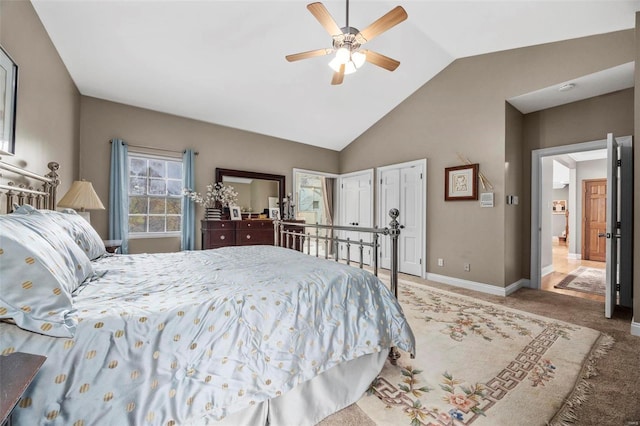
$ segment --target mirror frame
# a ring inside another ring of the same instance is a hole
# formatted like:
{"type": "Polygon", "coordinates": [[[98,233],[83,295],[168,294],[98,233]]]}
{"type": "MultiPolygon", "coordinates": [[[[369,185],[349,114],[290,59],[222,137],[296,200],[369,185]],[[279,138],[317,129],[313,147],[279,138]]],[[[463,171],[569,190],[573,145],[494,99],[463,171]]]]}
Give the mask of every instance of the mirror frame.
{"type": "Polygon", "coordinates": [[[280,217],[283,217],[283,205],[282,201],[285,197],[285,176],[283,175],[270,174],[266,173],[220,168],[216,168],[215,173],[215,182],[223,182],[222,178],[225,176],[237,177],[253,179],[270,180],[279,182],[279,192],[278,197],[280,212],[280,217]]]}

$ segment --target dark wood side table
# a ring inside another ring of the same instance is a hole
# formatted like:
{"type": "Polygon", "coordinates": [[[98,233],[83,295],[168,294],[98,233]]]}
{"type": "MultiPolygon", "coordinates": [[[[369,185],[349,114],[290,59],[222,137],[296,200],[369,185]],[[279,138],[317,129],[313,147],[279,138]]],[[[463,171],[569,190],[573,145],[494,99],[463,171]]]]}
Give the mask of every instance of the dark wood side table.
{"type": "Polygon", "coordinates": [[[103,240],[103,242],[105,246],[106,251],[109,253],[118,253],[120,249],[122,244],[122,240],[103,240]]]}
{"type": "Polygon", "coordinates": [[[16,352],[11,354],[0,357],[0,381],[2,384],[0,388],[0,425],[11,425],[11,413],[26,389],[31,383],[42,365],[47,360],[45,356],[31,354],[19,352],[16,352]]]}

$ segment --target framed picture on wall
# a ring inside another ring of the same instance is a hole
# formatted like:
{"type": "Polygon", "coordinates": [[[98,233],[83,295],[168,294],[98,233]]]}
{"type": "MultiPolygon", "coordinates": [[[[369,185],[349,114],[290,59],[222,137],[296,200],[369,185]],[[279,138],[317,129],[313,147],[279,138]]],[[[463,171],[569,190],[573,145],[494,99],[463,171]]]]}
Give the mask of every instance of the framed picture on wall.
{"type": "Polygon", "coordinates": [[[0,107],[0,153],[12,155],[15,154],[15,136],[16,114],[17,81],[18,75],[18,67],[5,50],[0,45],[0,97],[2,104],[0,107]]]}
{"type": "Polygon", "coordinates": [[[445,201],[466,200],[478,200],[478,190],[477,186],[479,165],[477,163],[460,166],[445,168],[445,201]]]}
{"type": "Polygon", "coordinates": [[[565,200],[553,200],[552,205],[552,213],[555,214],[565,214],[567,210],[567,201],[565,200]]]}

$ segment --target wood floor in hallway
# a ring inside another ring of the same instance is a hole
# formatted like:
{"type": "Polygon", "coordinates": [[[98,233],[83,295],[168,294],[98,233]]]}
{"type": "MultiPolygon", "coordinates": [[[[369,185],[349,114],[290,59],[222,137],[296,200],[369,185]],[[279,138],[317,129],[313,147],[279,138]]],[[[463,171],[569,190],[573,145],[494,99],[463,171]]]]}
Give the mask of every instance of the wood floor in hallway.
{"type": "Polygon", "coordinates": [[[574,270],[581,266],[601,269],[605,269],[607,263],[603,262],[573,259],[568,259],[568,247],[566,243],[560,243],[554,240],[553,245],[553,260],[554,272],[547,275],[542,278],[541,286],[542,290],[553,292],[604,302],[605,298],[599,295],[580,292],[568,289],[560,289],[553,287],[574,270]]]}

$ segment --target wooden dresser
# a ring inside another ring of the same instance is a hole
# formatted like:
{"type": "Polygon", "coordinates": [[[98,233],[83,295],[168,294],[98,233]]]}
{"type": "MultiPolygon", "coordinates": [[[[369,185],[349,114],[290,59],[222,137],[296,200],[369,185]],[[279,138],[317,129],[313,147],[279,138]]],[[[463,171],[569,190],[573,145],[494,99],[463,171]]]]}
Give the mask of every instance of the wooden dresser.
{"type": "Polygon", "coordinates": [[[228,246],[253,245],[274,245],[274,228],[272,219],[251,219],[247,220],[201,220],[202,245],[202,249],[210,249],[228,246]]]}

